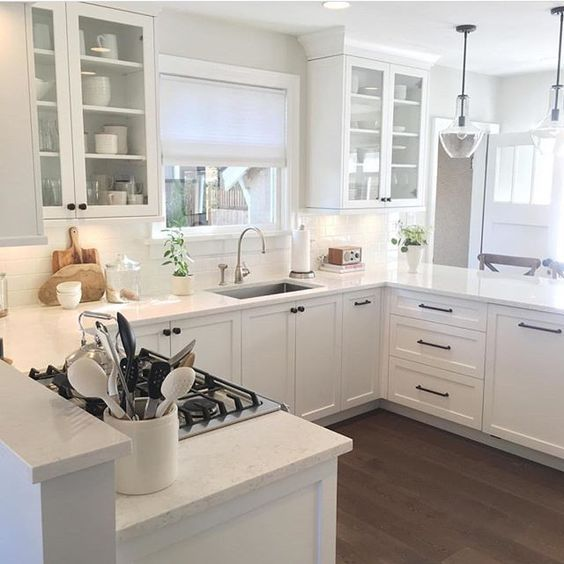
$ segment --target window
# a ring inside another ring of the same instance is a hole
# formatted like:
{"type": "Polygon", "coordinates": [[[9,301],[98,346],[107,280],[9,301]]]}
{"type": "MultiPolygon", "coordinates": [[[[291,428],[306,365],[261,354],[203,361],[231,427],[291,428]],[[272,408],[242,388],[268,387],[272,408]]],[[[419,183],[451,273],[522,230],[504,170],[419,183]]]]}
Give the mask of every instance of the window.
{"type": "Polygon", "coordinates": [[[161,55],[160,110],[166,225],[183,227],[194,233],[238,232],[242,226],[252,224],[267,230],[276,231],[287,228],[293,191],[297,188],[296,178],[298,77],[282,74],[161,55]]]}

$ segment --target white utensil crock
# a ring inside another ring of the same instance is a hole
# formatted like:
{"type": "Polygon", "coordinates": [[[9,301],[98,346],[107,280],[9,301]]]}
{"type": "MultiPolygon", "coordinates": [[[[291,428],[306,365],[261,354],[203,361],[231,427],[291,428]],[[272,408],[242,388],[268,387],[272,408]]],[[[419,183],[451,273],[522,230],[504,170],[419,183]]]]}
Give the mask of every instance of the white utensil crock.
{"type": "Polygon", "coordinates": [[[99,134],[95,134],[95,150],[97,154],[118,154],[118,147],[119,143],[117,135],[108,133],[103,133],[99,134]]]}
{"type": "MultiPolygon", "coordinates": [[[[178,472],[178,412],[175,404],[172,409],[162,417],[153,419],[134,421],[114,418],[107,409],[104,413],[104,421],[114,428],[130,437],[132,441],[132,453],[126,457],[116,460],[116,492],[128,495],[142,495],[159,491],[171,485],[176,479],[178,472]]],[[[145,410],[146,398],[141,398],[136,400],[135,408],[137,413],[141,413],[145,410]]]]}
{"type": "Polygon", "coordinates": [[[407,248],[407,252],[405,253],[408,265],[408,273],[417,273],[422,257],[424,246],[410,245],[407,248]]]}
{"type": "Polygon", "coordinates": [[[190,295],[194,293],[193,284],[193,276],[191,275],[185,277],[177,276],[172,275],[172,292],[174,295],[181,296],[190,295]]]}

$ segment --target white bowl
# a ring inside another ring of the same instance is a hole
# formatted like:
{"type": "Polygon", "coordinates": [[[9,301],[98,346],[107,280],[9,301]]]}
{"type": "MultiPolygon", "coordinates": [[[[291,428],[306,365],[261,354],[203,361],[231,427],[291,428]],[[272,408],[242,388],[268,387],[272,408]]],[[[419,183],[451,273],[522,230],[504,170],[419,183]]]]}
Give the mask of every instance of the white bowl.
{"type": "Polygon", "coordinates": [[[39,100],[43,99],[50,91],[53,86],[54,82],[52,81],[48,81],[35,77],[35,83],[37,98],[39,100]]]}
{"type": "Polygon", "coordinates": [[[75,294],[69,294],[61,293],[57,292],[57,299],[60,305],[65,309],[71,310],[76,308],[80,302],[82,296],[82,292],[75,294]]]}
{"type": "Polygon", "coordinates": [[[66,294],[81,294],[82,288],[82,283],[78,281],[70,281],[66,282],[63,282],[57,285],[56,289],[57,293],[66,294]]]}

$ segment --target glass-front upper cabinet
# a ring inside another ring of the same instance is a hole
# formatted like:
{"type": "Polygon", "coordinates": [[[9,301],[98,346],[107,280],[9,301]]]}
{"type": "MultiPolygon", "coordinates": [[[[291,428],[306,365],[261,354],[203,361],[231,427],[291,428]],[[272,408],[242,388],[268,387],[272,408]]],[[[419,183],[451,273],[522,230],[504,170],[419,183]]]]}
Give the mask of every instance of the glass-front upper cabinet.
{"type": "Polygon", "coordinates": [[[348,148],[347,157],[347,166],[345,183],[347,191],[345,197],[347,207],[372,207],[383,198],[382,188],[385,177],[383,170],[383,132],[385,128],[384,101],[387,97],[385,81],[385,65],[360,59],[349,57],[347,61],[348,105],[348,134],[346,142],[348,148]]]}
{"type": "Polygon", "coordinates": [[[79,210],[87,217],[107,217],[156,215],[158,207],[158,186],[156,113],[153,18],[81,3],[69,3],[67,7],[73,130],[75,138],[74,153],[76,190],[79,210]]]}
{"type": "Polygon", "coordinates": [[[426,74],[410,68],[392,66],[391,78],[393,91],[392,128],[390,174],[388,191],[391,205],[401,206],[422,204],[423,160],[423,138],[424,125],[423,121],[426,96],[424,81],[426,74]]]}
{"type": "Polygon", "coordinates": [[[34,76],[38,129],[38,142],[40,159],[41,187],[45,218],[60,218],[66,215],[63,203],[74,201],[73,186],[71,127],[69,107],[68,66],[66,44],[66,17],[64,4],[45,3],[31,9],[31,25],[35,76],[34,76]]]}
{"type": "Polygon", "coordinates": [[[159,215],[159,183],[158,142],[156,123],[156,86],[153,17],[77,2],[73,3],[40,3],[31,8],[34,60],[43,202],[46,218],[98,218],[134,216],[145,217],[159,215]]]}

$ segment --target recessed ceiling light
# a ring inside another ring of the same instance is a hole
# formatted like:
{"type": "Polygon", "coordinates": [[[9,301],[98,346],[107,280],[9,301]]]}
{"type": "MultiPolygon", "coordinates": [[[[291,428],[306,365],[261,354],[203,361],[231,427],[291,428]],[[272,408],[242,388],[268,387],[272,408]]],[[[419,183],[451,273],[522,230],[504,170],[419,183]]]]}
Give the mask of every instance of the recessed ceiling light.
{"type": "Polygon", "coordinates": [[[336,0],[330,0],[322,3],[323,7],[324,7],[331,10],[338,10],[345,9],[350,7],[350,2],[346,1],[336,0]]]}

